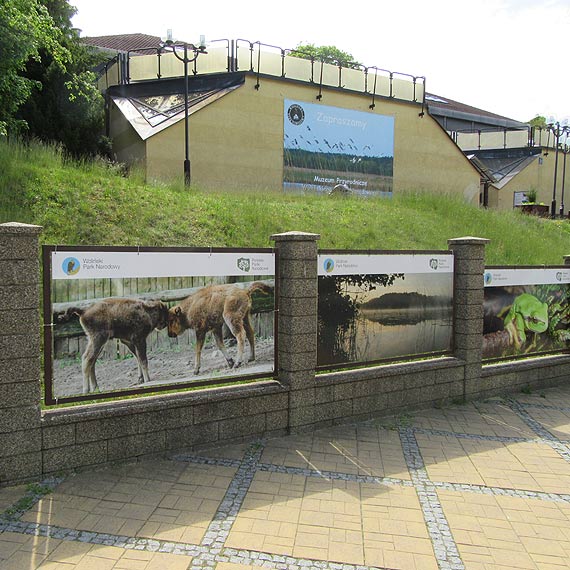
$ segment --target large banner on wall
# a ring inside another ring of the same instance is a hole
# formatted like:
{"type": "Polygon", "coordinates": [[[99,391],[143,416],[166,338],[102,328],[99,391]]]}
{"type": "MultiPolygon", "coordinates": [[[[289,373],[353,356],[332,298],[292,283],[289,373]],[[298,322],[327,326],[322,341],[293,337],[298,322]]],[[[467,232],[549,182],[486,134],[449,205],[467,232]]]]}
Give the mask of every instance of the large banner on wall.
{"type": "Polygon", "coordinates": [[[543,268],[487,268],[485,272],[483,355],[484,359],[498,359],[508,357],[517,357],[533,354],[559,352],[568,348],[570,339],[570,270],[567,266],[543,268]]]}
{"type": "Polygon", "coordinates": [[[451,351],[453,324],[453,256],[448,252],[425,252],[414,254],[344,254],[331,252],[319,254],[318,298],[318,365],[320,369],[393,360],[410,356],[441,354],[451,351]]]}
{"type": "Polygon", "coordinates": [[[284,104],[284,190],[330,192],[336,185],[345,185],[351,192],[367,195],[382,195],[391,196],[393,187],[394,134],[394,117],[285,99],[284,104]]]}
{"type": "Polygon", "coordinates": [[[272,376],[275,369],[274,333],[275,273],[274,253],[270,250],[198,250],[176,249],[110,248],[88,249],[44,246],[44,318],[46,323],[45,360],[46,400],[48,404],[171,389],[179,387],[212,384],[240,379],[272,376]]]}

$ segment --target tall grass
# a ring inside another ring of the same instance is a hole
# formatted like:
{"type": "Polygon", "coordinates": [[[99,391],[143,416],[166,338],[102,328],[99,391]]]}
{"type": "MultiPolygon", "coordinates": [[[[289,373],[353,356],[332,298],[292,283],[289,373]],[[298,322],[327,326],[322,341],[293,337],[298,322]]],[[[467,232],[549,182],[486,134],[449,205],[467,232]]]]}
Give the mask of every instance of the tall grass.
{"type": "Polygon", "coordinates": [[[359,249],[447,249],[447,239],[469,235],[490,238],[486,260],[492,264],[559,264],[564,254],[570,254],[570,229],[567,222],[553,222],[511,212],[486,211],[466,204],[459,198],[420,192],[397,193],[393,199],[291,195],[280,192],[208,192],[195,188],[188,190],[179,185],[145,184],[140,173],[123,176],[120,168],[100,162],[69,162],[56,147],[33,143],[25,145],[0,141],[0,222],[15,221],[39,224],[45,228],[41,238],[47,243],[92,245],[201,246],[264,247],[272,245],[269,235],[294,229],[321,234],[320,247],[359,249]]]}

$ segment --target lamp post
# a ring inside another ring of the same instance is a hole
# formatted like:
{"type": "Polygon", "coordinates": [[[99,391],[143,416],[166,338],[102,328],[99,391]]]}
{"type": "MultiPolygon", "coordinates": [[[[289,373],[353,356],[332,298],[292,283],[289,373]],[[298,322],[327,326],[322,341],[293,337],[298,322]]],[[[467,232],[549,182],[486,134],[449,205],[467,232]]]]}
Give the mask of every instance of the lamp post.
{"type": "MultiPolygon", "coordinates": [[[[564,218],[564,209],[565,211],[564,202],[565,183],[566,173],[566,162],[567,156],[570,151],[570,147],[568,145],[568,138],[567,138],[565,146],[564,144],[563,153],[564,157],[563,162],[562,184],[561,195],[560,217],[564,218]]],[[[568,132],[566,136],[568,137],[568,132]]]]}
{"type": "Polygon", "coordinates": [[[553,189],[553,193],[551,207],[551,218],[555,219],[556,215],[556,194],[557,178],[558,156],[559,145],[560,129],[560,125],[557,121],[555,124],[553,118],[546,127],[553,133],[555,140],[555,161],[554,170],[553,189]]]}
{"type": "MultiPolygon", "coordinates": [[[[556,219],[556,197],[557,181],[558,161],[561,135],[570,131],[566,121],[564,121],[562,125],[558,122],[554,122],[552,117],[546,127],[553,133],[555,140],[555,158],[553,184],[553,194],[551,208],[551,217],[556,219]]],[[[560,214],[562,217],[564,209],[564,201],[563,190],[562,191],[560,214]]],[[[563,181],[563,187],[564,189],[564,179],[563,181]]]]}
{"type": "Polygon", "coordinates": [[[191,180],[191,171],[189,151],[189,123],[188,112],[189,104],[188,69],[188,64],[194,62],[202,54],[206,54],[204,37],[201,35],[199,47],[191,43],[173,41],[170,37],[161,44],[160,50],[172,52],[176,58],[184,64],[184,107],[185,148],[184,171],[184,183],[186,187],[190,186],[191,180]],[[179,50],[182,50],[183,56],[178,55],[179,50]],[[193,57],[189,57],[189,51],[193,52],[193,57]]]}

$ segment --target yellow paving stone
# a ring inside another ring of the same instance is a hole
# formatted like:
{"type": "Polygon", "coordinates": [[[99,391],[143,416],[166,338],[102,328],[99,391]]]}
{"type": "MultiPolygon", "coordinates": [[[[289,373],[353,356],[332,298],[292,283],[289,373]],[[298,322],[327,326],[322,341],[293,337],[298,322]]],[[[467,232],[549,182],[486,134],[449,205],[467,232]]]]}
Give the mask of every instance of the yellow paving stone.
{"type": "Polygon", "coordinates": [[[94,557],[88,555],[81,560],[73,570],[112,570],[116,568],[115,563],[113,560],[94,557]]]}
{"type": "Polygon", "coordinates": [[[309,468],[322,471],[333,471],[351,474],[386,476],[410,479],[397,433],[374,426],[364,426],[358,429],[353,426],[345,426],[341,429],[319,431],[307,436],[298,436],[271,440],[265,448],[262,457],[262,462],[288,466],[309,468]],[[362,442],[358,437],[366,437],[362,442]]]}
{"type": "Polygon", "coordinates": [[[232,530],[226,542],[226,547],[235,548],[240,548],[263,551],[264,540],[264,536],[257,534],[236,531],[232,530]]]}
{"type": "Polygon", "coordinates": [[[414,412],[412,422],[415,427],[481,435],[521,437],[533,437],[533,433],[519,417],[509,408],[503,404],[498,402],[488,403],[479,402],[438,410],[433,409],[414,412]]]}
{"type": "MultiPolygon", "coordinates": [[[[27,538],[29,539],[26,541],[21,543],[20,550],[26,552],[34,552],[48,555],[57,547],[58,541],[48,537],[32,536],[27,538]]],[[[2,535],[0,535],[1,540],[2,535]]]]}
{"type": "Polygon", "coordinates": [[[360,565],[364,564],[364,559],[363,546],[360,544],[352,544],[340,542],[330,542],[328,549],[328,560],[334,562],[355,564],[356,565],[360,565]]]}
{"type": "Polygon", "coordinates": [[[139,560],[126,559],[122,559],[117,561],[115,565],[114,570],[146,570],[148,563],[147,561],[139,560]]]}
{"type": "Polygon", "coordinates": [[[473,484],[547,492],[563,492],[570,487],[570,465],[566,462],[548,445],[534,442],[508,443],[492,441],[469,440],[453,437],[416,435],[429,477],[435,481],[473,484]]]}
{"type": "Polygon", "coordinates": [[[268,521],[296,522],[298,522],[299,518],[299,509],[297,508],[276,505],[271,507],[268,516],[268,521]]]}
{"type": "Polygon", "coordinates": [[[523,544],[528,552],[532,554],[551,555],[553,556],[564,557],[566,554],[565,550],[561,544],[554,540],[532,537],[525,537],[523,544]]]}
{"type": "Polygon", "coordinates": [[[416,570],[416,565],[414,555],[410,553],[405,553],[393,551],[386,551],[384,554],[384,558],[386,567],[396,570],[416,570]]]}
{"type": "Polygon", "coordinates": [[[63,541],[49,554],[48,559],[54,561],[72,563],[78,563],[89,551],[93,546],[89,544],[80,542],[71,542],[63,541]]]}
{"type": "Polygon", "coordinates": [[[399,552],[404,552],[424,554],[428,555],[433,554],[433,548],[430,540],[426,539],[417,538],[394,535],[394,549],[399,552]]]}
{"type": "Polygon", "coordinates": [[[153,555],[153,553],[145,551],[139,550],[131,550],[133,549],[125,551],[122,557],[123,559],[134,560],[140,560],[147,561],[151,559],[153,555]]]}
{"type": "Polygon", "coordinates": [[[526,409],[530,416],[541,424],[551,433],[556,437],[563,440],[567,440],[570,439],[570,412],[561,410],[543,409],[530,407],[526,409]]]}
{"type": "Polygon", "coordinates": [[[9,558],[1,561],[1,568],[4,570],[24,570],[37,568],[42,562],[46,560],[47,555],[34,552],[27,552],[19,550],[13,553],[9,558]]]}
{"type": "Polygon", "coordinates": [[[325,549],[329,547],[329,538],[328,534],[320,534],[304,532],[300,531],[295,538],[295,546],[325,549]]]}
{"type": "Polygon", "coordinates": [[[275,521],[265,521],[255,520],[253,524],[250,532],[257,534],[270,535],[277,536],[280,529],[280,523],[275,521]]]}
{"type": "Polygon", "coordinates": [[[4,533],[0,535],[0,560],[5,560],[11,557],[12,555],[20,550],[22,546],[21,542],[9,539],[12,537],[5,535],[10,535],[13,533],[4,533]]]}
{"type": "Polygon", "coordinates": [[[438,490],[438,494],[461,556],[467,562],[476,548],[484,549],[484,557],[491,556],[494,562],[488,568],[502,567],[535,568],[542,568],[542,557],[551,557],[547,564],[551,565],[559,560],[565,560],[570,568],[570,532],[566,533],[562,529],[570,529],[570,509],[563,503],[550,502],[531,498],[486,496],[484,504],[475,517],[482,533],[463,531],[458,527],[465,526],[465,518],[458,514],[459,509],[455,508],[460,503],[462,511],[478,500],[479,495],[473,494],[438,490]]]}
{"type": "Polygon", "coordinates": [[[0,513],[4,511],[20,500],[26,493],[26,486],[24,485],[11,486],[13,487],[0,488],[0,513]]]}
{"type": "Polygon", "coordinates": [[[528,553],[509,549],[510,550],[504,550],[497,548],[491,548],[491,555],[496,565],[510,566],[514,568],[532,569],[534,570],[535,565],[531,557],[528,553]]]}
{"type": "Polygon", "coordinates": [[[89,552],[89,556],[92,557],[107,558],[105,559],[117,560],[121,558],[124,554],[125,550],[121,548],[111,546],[99,545],[93,545],[89,552]]]}
{"type": "Polygon", "coordinates": [[[563,558],[552,556],[537,555],[531,554],[531,558],[540,570],[560,570],[569,568],[570,562],[567,558],[563,558]]]}

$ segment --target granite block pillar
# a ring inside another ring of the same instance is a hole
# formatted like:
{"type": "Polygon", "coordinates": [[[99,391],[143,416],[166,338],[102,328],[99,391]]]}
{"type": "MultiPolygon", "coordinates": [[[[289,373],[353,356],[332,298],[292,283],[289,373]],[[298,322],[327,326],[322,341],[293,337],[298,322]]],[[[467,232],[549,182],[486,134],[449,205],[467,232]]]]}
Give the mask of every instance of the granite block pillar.
{"type": "Polygon", "coordinates": [[[14,223],[0,224],[0,485],[19,480],[34,478],[40,475],[42,470],[40,413],[40,350],[39,285],[40,281],[38,237],[41,231],[41,227],[14,223]]]}
{"type": "Polygon", "coordinates": [[[465,362],[465,371],[463,397],[464,401],[481,389],[483,322],[484,283],[485,259],[485,246],[489,243],[488,239],[473,237],[463,237],[448,240],[448,247],[454,254],[454,350],[455,356],[465,362]]]}
{"type": "Polygon", "coordinates": [[[315,411],[314,400],[315,371],[317,363],[317,301],[318,291],[317,268],[317,241],[321,237],[317,234],[297,232],[288,232],[271,236],[275,242],[278,253],[278,273],[277,277],[279,299],[278,336],[278,379],[284,386],[288,387],[290,395],[289,410],[289,430],[300,422],[304,425],[312,424],[315,411]]]}

